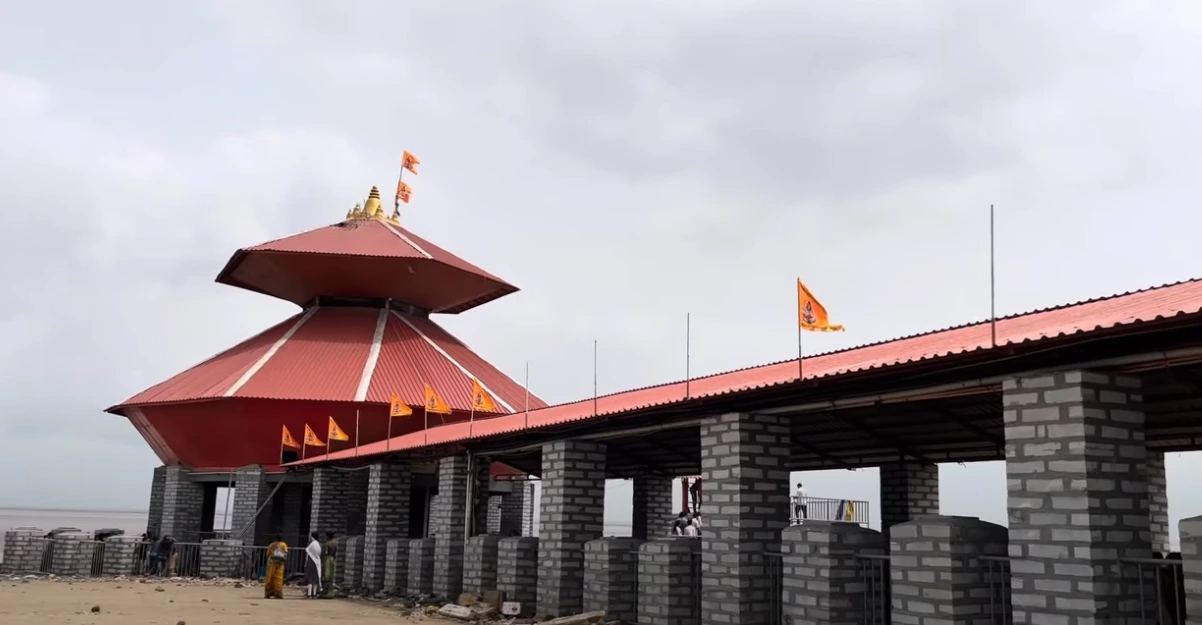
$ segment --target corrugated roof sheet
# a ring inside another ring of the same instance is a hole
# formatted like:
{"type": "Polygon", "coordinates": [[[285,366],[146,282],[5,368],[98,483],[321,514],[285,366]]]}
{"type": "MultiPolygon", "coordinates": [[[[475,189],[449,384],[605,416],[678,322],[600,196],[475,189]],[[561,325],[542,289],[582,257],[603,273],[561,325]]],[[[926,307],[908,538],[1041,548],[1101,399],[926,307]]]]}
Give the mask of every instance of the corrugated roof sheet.
{"type": "MultiPolygon", "coordinates": [[[[126,407],[222,398],[233,390],[232,397],[288,400],[353,401],[370,356],[380,308],[321,307],[314,310],[311,316],[297,315],[242,343],[111,408],[109,412],[120,412],[126,407]]],[[[366,402],[387,403],[394,392],[410,405],[421,406],[424,402],[424,384],[429,384],[455,411],[471,411],[471,377],[477,378],[498,400],[516,408],[523,405],[524,389],[432,321],[390,311],[367,391],[366,402]]],[[[531,406],[544,408],[545,402],[532,395],[531,406]]]]}
{"type": "MultiPolygon", "coordinates": [[[[1202,312],[1202,278],[1001,318],[996,325],[998,347],[1078,335],[1121,326],[1202,312]]],[[[449,424],[395,438],[387,445],[390,451],[405,450],[586,419],[686,401],[684,380],[667,384],[633,390],[597,398],[595,412],[593,398],[514,414],[478,420],[470,428],[466,423],[449,424]]],[[[802,369],[805,379],[818,379],[993,348],[990,322],[981,322],[805,358],[802,369]]],[[[690,400],[755,390],[798,381],[798,363],[796,359],[692,379],[689,384],[690,400]]],[[[386,453],[385,441],[359,447],[358,456],[386,453]]],[[[340,452],[307,460],[311,463],[350,457],[354,452],[340,452]]]]}

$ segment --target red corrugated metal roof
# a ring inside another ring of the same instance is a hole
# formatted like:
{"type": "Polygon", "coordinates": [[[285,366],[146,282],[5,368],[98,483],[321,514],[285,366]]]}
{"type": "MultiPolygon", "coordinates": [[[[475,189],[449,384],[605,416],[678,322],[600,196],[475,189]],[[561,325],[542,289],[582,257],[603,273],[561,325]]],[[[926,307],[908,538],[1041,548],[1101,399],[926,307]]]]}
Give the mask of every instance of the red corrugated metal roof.
{"type": "MultiPolygon", "coordinates": [[[[1052,338],[1080,335],[1115,327],[1202,312],[1202,278],[1003,318],[997,321],[997,347],[1034,342],[1052,338]]],[[[387,446],[392,451],[411,449],[632,411],[639,409],[685,401],[685,385],[682,381],[600,397],[595,402],[592,398],[530,411],[478,420],[470,426],[466,423],[448,424],[394,438],[387,446]]],[[[816,379],[993,348],[990,323],[986,321],[805,358],[803,367],[804,379],[816,379]]],[[[690,400],[754,390],[798,381],[798,363],[796,359],[694,379],[689,384],[690,400]]],[[[358,456],[386,453],[385,441],[359,447],[358,456]]],[[[308,459],[307,464],[350,457],[351,451],[308,459]]]]}
{"type": "MultiPolygon", "coordinates": [[[[388,311],[379,350],[373,365],[369,362],[381,308],[319,307],[293,317],[251,339],[157,385],[108,410],[119,413],[130,406],[182,402],[227,397],[246,398],[387,403],[394,392],[407,403],[418,407],[424,403],[424,384],[429,384],[455,411],[471,411],[471,378],[476,378],[498,401],[498,409],[523,407],[524,390],[505,375],[430,320],[388,311]],[[356,398],[365,370],[370,377],[363,399],[356,398]]],[[[544,408],[545,402],[531,396],[531,406],[544,408]]]]}
{"type": "Polygon", "coordinates": [[[402,227],[377,220],[348,221],[319,228],[246,248],[246,252],[263,251],[381,257],[393,257],[435,260],[467,272],[476,274],[506,285],[505,281],[474,265],[402,227]]]}

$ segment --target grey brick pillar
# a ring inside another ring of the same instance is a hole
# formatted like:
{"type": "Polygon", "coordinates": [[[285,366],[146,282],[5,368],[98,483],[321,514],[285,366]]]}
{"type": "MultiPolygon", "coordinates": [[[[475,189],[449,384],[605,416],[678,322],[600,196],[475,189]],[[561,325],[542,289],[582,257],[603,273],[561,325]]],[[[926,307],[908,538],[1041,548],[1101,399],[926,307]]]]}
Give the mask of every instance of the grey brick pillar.
{"type": "Polygon", "coordinates": [[[618,621],[622,623],[638,623],[639,569],[638,550],[644,541],[638,539],[609,537],[587,542],[585,549],[584,612],[604,611],[608,621],[618,621]]]}
{"type": "Polygon", "coordinates": [[[1151,546],[1144,424],[1139,379],[1084,371],[1070,371],[1009,380],[1003,384],[1010,547],[1015,625],[1043,625],[1047,623],[1121,623],[1123,618],[1139,618],[1140,584],[1124,583],[1124,573],[1118,559],[1150,559],[1151,546]]]}
{"type": "Polygon", "coordinates": [[[860,625],[864,623],[888,623],[886,608],[890,600],[883,579],[864,579],[861,573],[872,570],[887,574],[888,566],[871,566],[872,561],[882,563],[890,548],[883,533],[853,523],[822,521],[808,521],[803,524],[787,528],[782,535],[783,610],[786,623],[794,625],[860,625]],[[861,559],[857,556],[881,556],[880,560],[861,559]]]}
{"type": "Polygon", "coordinates": [[[339,556],[344,560],[340,575],[335,576],[340,585],[354,589],[360,589],[364,587],[363,571],[364,557],[364,536],[353,536],[348,538],[343,542],[339,556]]]}
{"type": "MultiPolygon", "coordinates": [[[[388,544],[391,539],[408,539],[411,482],[410,467],[406,464],[391,464],[378,461],[370,466],[368,473],[367,499],[363,563],[363,585],[372,590],[381,590],[385,588],[385,568],[388,544]]],[[[400,544],[407,546],[407,541],[400,544]]]]}
{"type": "Polygon", "coordinates": [[[700,540],[693,537],[665,537],[643,543],[638,549],[638,575],[640,590],[638,597],[637,622],[641,625],[698,625],[700,621],[700,608],[695,596],[700,573],[700,540]]]}
{"type": "Polygon", "coordinates": [[[106,538],[103,553],[102,571],[105,576],[134,575],[139,571],[136,565],[137,546],[142,542],[138,536],[117,535],[106,538]]]}
{"type": "Polygon", "coordinates": [[[488,499],[487,534],[501,536],[501,519],[503,503],[503,495],[490,495],[488,499]]]}
{"type": "Polygon", "coordinates": [[[915,462],[905,462],[882,465],[879,470],[881,518],[881,529],[887,536],[889,527],[896,524],[911,521],[921,516],[936,515],[940,514],[939,483],[938,465],[915,462]]]}
{"type": "Polygon", "coordinates": [[[707,625],[765,625],[773,621],[769,565],[765,552],[779,551],[781,531],[788,525],[790,496],[787,463],[790,452],[790,431],[788,419],[780,416],[731,413],[705,419],[701,425],[701,452],[702,478],[706,490],[701,507],[707,527],[702,533],[702,600],[701,621],[707,625]]]}
{"type": "Polygon", "coordinates": [[[1170,547],[1169,504],[1167,492],[1167,481],[1164,452],[1148,451],[1147,458],[1147,475],[1151,539],[1153,553],[1167,554],[1171,551],[1170,547]]]}
{"type": "Polygon", "coordinates": [[[435,511],[436,516],[431,520],[435,542],[434,586],[433,593],[449,601],[455,601],[461,592],[463,579],[464,533],[465,528],[467,487],[469,476],[468,458],[465,454],[440,459],[438,463],[438,504],[435,511]]]}
{"type": "Polygon", "coordinates": [[[537,604],[539,539],[532,537],[510,537],[501,539],[498,545],[498,589],[509,601],[518,602],[521,607],[520,615],[526,618],[533,615],[537,604]]]}
{"type": "Polygon", "coordinates": [[[433,591],[434,566],[435,554],[435,538],[423,538],[410,540],[409,545],[407,585],[409,595],[430,595],[433,591]]]}
{"type": "Polygon", "coordinates": [[[579,613],[583,610],[584,544],[602,536],[603,524],[606,466],[606,449],[605,444],[591,441],[569,440],[545,444],[542,448],[542,494],[541,498],[537,616],[556,617],[579,613]]]}
{"type": "Polygon", "coordinates": [[[387,541],[386,546],[384,585],[383,590],[391,594],[402,594],[407,592],[408,586],[409,556],[409,548],[410,538],[395,538],[387,541]]]}
{"type": "Polygon", "coordinates": [[[481,596],[486,592],[497,590],[497,578],[498,552],[500,537],[493,535],[472,536],[465,544],[463,590],[481,596]]]}
{"type": "Polygon", "coordinates": [[[917,520],[893,526],[890,531],[892,622],[919,625],[974,625],[981,623],[1007,624],[1011,622],[1003,607],[1009,605],[1009,576],[1002,571],[990,576],[990,567],[998,567],[1002,562],[985,560],[981,557],[1005,558],[1007,551],[1008,533],[1005,527],[981,521],[975,517],[927,516],[917,520]]]}
{"type": "MultiPolygon", "coordinates": [[[[270,510],[266,509],[256,517],[256,513],[266,501],[271,489],[266,479],[267,475],[261,466],[253,465],[238,469],[235,474],[235,486],[233,496],[233,506],[230,529],[231,533],[230,538],[239,540],[245,545],[256,545],[261,543],[263,538],[269,533],[270,510]]],[[[297,540],[297,536],[285,536],[286,541],[290,544],[297,540]]]]}
{"type": "Polygon", "coordinates": [[[1181,520],[1178,525],[1180,541],[1180,550],[1182,558],[1182,576],[1184,581],[1186,625],[1202,625],[1202,515],[1181,520]]]}
{"type": "Polygon", "coordinates": [[[346,527],[345,531],[348,535],[359,536],[364,535],[366,530],[369,471],[359,470],[348,473],[347,484],[348,489],[347,496],[346,527]]]}
{"type": "Polygon", "coordinates": [[[177,542],[198,543],[200,539],[201,520],[204,496],[203,484],[190,481],[190,469],[183,465],[173,465],[165,469],[163,514],[161,528],[162,535],[174,538],[177,542]]]}
{"type": "Polygon", "coordinates": [[[510,537],[516,532],[520,535],[529,535],[523,524],[525,510],[529,501],[530,483],[523,481],[511,481],[512,489],[509,493],[502,495],[498,533],[504,537],[510,537]]]}
{"type": "Polygon", "coordinates": [[[522,536],[535,536],[534,515],[535,517],[535,486],[533,482],[526,482],[524,486],[524,496],[522,518],[522,536]]]}
{"type": "Polygon", "coordinates": [[[154,536],[161,536],[161,529],[163,514],[164,497],[166,474],[166,465],[154,468],[152,480],[147,521],[147,533],[154,536]]]}
{"type": "Polygon", "coordinates": [[[309,532],[320,532],[323,537],[328,532],[334,532],[339,536],[347,535],[347,515],[349,503],[350,473],[327,467],[318,467],[313,470],[310,521],[309,532]]]}
{"type": "Polygon", "coordinates": [[[657,477],[637,477],[632,480],[632,537],[643,540],[653,539],[670,535],[670,525],[675,515],[672,509],[672,493],[674,482],[671,478],[657,477]]]}

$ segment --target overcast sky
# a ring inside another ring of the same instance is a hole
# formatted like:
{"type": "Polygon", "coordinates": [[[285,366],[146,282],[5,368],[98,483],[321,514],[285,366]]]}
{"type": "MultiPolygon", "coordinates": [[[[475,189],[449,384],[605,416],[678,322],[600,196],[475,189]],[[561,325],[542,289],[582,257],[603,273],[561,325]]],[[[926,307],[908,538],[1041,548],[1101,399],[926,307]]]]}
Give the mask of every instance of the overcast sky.
{"type": "MultiPolygon", "coordinates": [[[[1186,0],[1157,2],[858,2],[676,0],[379,1],[0,1],[0,277],[5,305],[0,314],[0,503],[142,509],[156,458],[126,421],[101,410],[293,314],[294,305],[212,283],[234,249],[336,221],[374,185],[390,190],[403,148],[423,159],[406,226],[521,287],[522,292],[441,323],[516,378],[529,360],[532,389],[554,403],[592,393],[592,340],[600,343],[599,386],[604,393],[683,377],[685,313],[693,313],[693,372],[702,374],[795,357],[794,277],[803,276],[847,333],[809,339],[814,351],[825,351],[980,319],[988,314],[987,205],[998,204],[998,308],[1010,313],[1192,277],[1201,272],[1200,226],[1202,6],[1186,0]]],[[[944,511],[1004,520],[1004,478],[998,464],[943,469],[944,511]]],[[[808,476],[813,494],[877,499],[875,471],[808,476]]],[[[1173,516],[1202,514],[1202,498],[1181,483],[1202,461],[1170,457],[1173,516]]]]}

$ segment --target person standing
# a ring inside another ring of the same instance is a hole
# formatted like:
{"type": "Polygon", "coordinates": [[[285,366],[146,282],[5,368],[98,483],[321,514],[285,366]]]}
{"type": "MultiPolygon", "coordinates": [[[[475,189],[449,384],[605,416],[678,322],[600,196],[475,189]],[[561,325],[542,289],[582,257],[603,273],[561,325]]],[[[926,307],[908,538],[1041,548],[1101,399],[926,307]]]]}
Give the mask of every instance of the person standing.
{"type": "Polygon", "coordinates": [[[321,580],[322,574],[322,547],[317,532],[313,532],[306,548],[306,558],[304,578],[306,585],[306,598],[317,598],[322,586],[321,580]]]}
{"type": "Polygon", "coordinates": [[[338,547],[335,539],[336,537],[335,532],[327,532],[326,539],[322,552],[322,581],[321,596],[324,598],[332,598],[334,595],[335,564],[338,551],[338,547]]]}
{"type": "Polygon", "coordinates": [[[808,518],[808,507],[806,503],[806,496],[803,483],[799,482],[797,485],[794,497],[794,518],[796,524],[808,518]]]}
{"type": "Polygon", "coordinates": [[[288,546],[278,534],[274,541],[266,548],[267,562],[264,584],[264,598],[269,599],[283,599],[284,570],[288,557],[288,546]]]}

